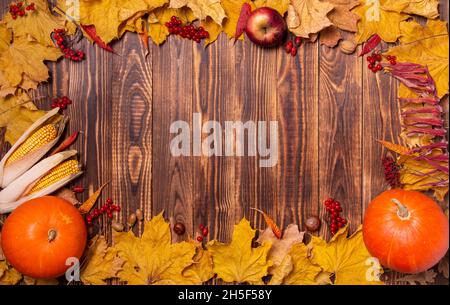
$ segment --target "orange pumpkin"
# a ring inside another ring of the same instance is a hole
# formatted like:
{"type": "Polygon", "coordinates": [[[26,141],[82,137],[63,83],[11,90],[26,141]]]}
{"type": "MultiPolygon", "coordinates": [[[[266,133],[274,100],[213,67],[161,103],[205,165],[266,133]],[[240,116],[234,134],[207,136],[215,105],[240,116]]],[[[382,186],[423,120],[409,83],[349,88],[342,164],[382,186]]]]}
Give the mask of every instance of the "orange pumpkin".
{"type": "Polygon", "coordinates": [[[449,245],[449,223],[448,219],[436,202],[420,192],[396,189],[384,192],[375,198],[369,205],[364,217],[363,230],[363,238],[368,251],[375,257],[379,259],[381,264],[391,269],[405,273],[417,273],[425,271],[435,265],[447,252],[449,245]]]}
{"type": "Polygon", "coordinates": [[[75,257],[79,259],[82,255],[86,244],[87,232],[83,218],[74,206],[61,198],[52,196],[46,196],[27,201],[16,209],[6,220],[2,229],[1,247],[8,262],[21,273],[36,278],[54,278],[63,275],[67,269],[66,260],[71,257],[75,257]]]}

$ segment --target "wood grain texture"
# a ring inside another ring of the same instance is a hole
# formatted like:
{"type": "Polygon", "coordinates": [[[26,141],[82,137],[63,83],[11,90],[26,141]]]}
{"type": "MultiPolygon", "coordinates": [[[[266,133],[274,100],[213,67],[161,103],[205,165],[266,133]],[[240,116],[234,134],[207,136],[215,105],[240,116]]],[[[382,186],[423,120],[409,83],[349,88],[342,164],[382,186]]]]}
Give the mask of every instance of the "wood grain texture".
{"type": "MultiPolygon", "coordinates": [[[[109,182],[101,197],[101,202],[110,197],[123,208],[117,220],[124,222],[139,207],[148,219],[164,210],[166,219],[186,224],[186,235],[173,237],[175,241],[197,237],[199,224],[209,226],[208,238],[228,242],[231,238],[234,225],[243,217],[249,219],[255,228],[264,229],[265,225],[261,215],[250,208],[257,208],[269,213],[282,228],[294,222],[302,229],[307,216],[316,215],[327,220],[323,202],[329,196],[343,203],[344,213],[354,231],[361,223],[365,209],[372,198],[386,188],[380,160],[385,152],[375,140],[382,139],[399,142],[400,127],[396,88],[398,84],[386,75],[374,74],[367,69],[365,59],[322,46],[319,42],[302,44],[296,57],[288,56],[281,48],[269,50],[257,47],[248,41],[233,43],[224,35],[207,48],[189,41],[171,37],[161,47],[151,44],[148,55],[136,34],[127,33],[121,40],[112,44],[119,56],[106,52],[84,40],[75,47],[86,51],[87,59],[79,64],[65,60],[49,64],[52,77],[33,94],[40,108],[50,109],[50,97],[68,95],[74,102],[67,113],[70,119],[66,135],[78,130],[84,132],[75,145],[86,172],[76,183],[89,187],[89,191],[79,196],[80,201],[84,200],[102,184],[109,182]],[[263,168],[259,166],[260,157],[193,156],[189,157],[173,157],[170,152],[170,126],[174,121],[183,120],[194,126],[193,113],[202,113],[202,124],[214,119],[224,127],[226,121],[278,121],[278,163],[275,167],[263,168]]],[[[110,224],[104,219],[93,229],[111,238],[110,224]]],[[[442,19],[448,20],[448,1],[441,1],[442,19]]],[[[3,142],[4,131],[0,129],[0,156],[10,147],[3,142]]],[[[325,223],[318,234],[330,237],[325,223]]],[[[143,227],[142,223],[133,228],[136,234],[142,233],[143,227]]],[[[391,274],[389,282],[394,283],[399,274],[391,274]]],[[[448,112],[448,97],[442,102],[448,112]]],[[[3,8],[9,1],[0,0],[3,8]]]]}

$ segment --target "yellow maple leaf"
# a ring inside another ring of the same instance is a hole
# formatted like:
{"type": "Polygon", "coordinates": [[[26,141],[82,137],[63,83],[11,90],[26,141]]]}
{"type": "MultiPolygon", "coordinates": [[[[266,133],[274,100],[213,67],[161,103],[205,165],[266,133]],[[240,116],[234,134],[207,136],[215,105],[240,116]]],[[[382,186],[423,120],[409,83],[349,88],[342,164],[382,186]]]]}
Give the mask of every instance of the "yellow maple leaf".
{"type": "Polygon", "coordinates": [[[439,0],[387,0],[383,3],[382,8],[388,11],[392,11],[400,13],[401,12],[409,14],[413,14],[423,16],[427,18],[433,19],[439,17],[439,10],[438,8],[439,4],[439,0]]]}
{"type": "Polygon", "coordinates": [[[294,244],[301,243],[303,239],[304,232],[300,232],[298,226],[293,224],[289,224],[284,231],[281,239],[278,239],[274,234],[272,229],[268,227],[262,232],[258,238],[257,242],[261,244],[267,242],[271,242],[272,246],[268,254],[268,259],[272,261],[273,265],[268,270],[270,274],[274,274],[278,275],[274,278],[283,278],[282,274],[287,274],[291,271],[288,266],[293,264],[289,264],[289,260],[285,261],[285,258],[288,254],[294,244]]]}
{"type": "Polygon", "coordinates": [[[38,83],[47,80],[49,75],[47,66],[43,62],[47,60],[55,61],[62,55],[61,51],[56,47],[46,46],[34,41],[30,41],[27,37],[22,36],[12,39],[9,43],[5,43],[4,37],[1,38],[2,42],[0,45],[0,71],[3,75],[3,81],[8,83],[6,84],[2,83],[1,86],[20,87],[27,90],[36,88],[38,83]]]}
{"type": "MultiPolygon", "coordinates": [[[[246,3],[250,4],[254,8],[253,2],[249,0],[222,0],[222,6],[224,9],[227,16],[222,25],[224,34],[225,32],[229,38],[234,38],[237,24],[241,10],[243,4],[246,3]]],[[[239,39],[243,39],[242,35],[239,39]]]]}
{"type": "Polygon", "coordinates": [[[28,38],[28,37],[44,45],[55,46],[51,38],[51,33],[55,30],[53,29],[65,28],[66,18],[62,16],[52,14],[49,9],[47,0],[36,0],[34,1],[36,9],[33,11],[28,11],[25,16],[19,18],[13,19],[10,13],[7,14],[4,19],[8,28],[12,29],[15,37],[23,36],[28,38]]]}
{"type": "Polygon", "coordinates": [[[176,9],[164,7],[153,10],[150,14],[148,18],[149,26],[149,31],[148,33],[153,42],[158,45],[162,44],[166,40],[169,33],[168,29],[165,25],[166,22],[169,22],[172,16],[176,16],[184,23],[191,22],[195,20],[195,16],[193,14],[191,9],[184,7],[180,9],[176,9]]]}
{"type": "Polygon", "coordinates": [[[256,248],[252,248],[252,241],[255,236],[256,231],[251,228],[249,221],[243,218],[240,223],[234,226],[232,240],[230,244],[224,244],[217,241],[212,241],[208,243],[208,249],[212,254],[213,262],[214,266],[213,269],[217,276],[227,282],[231,282],[255,284],[263,284],[262,278],[267,275],[268,269],[273,263],[267,259],[268,253],[271,247],[271,243],[267,242],[256,248]]]}
{"type": "Polygon", "coordinates": [[[207,249],[203,249],[200,244],[192,241],[190,241],[196,248],[196,253],[193,259],[193,264],[185,269],[182,273],[186,283],[198,285],[211,279],[214,275],[213,268],[212,255],[207,249]]]}
{"type": "Polygon", "coordinates": [[[276,10],[283,16],[287,11],[289,6],[290,0],[254,0],[254,4],[257,8],[262,7],[269,7],[276,10]]]}
{"type": "Polygon", "coordinates": [[[0,261],[0,285],[15,285],[21,281],[22,279],[22,274],[21,274],[15,269],[8,265],[6,261],[0,261]]]}
{"type": "Polygon", "coordinates": [[[137,15],[141,15],[146,12],[149,12],[156,8],[160,7],[169,2],[169,0],[135,0],[131,1],[127,0],[98,0],[94,1],[81,1],[79,10],[80,14],[80,22],[84,25],[95,25],[97,35],[106,43],[107,43],[119,37],[120,29],[129,19],[137,15]]]}
{"type": "Polygon", "coordinates": [[[360,4],[359,0],[328,0],[335,8],[327,15],[330,20],[333,24],[335,26],[340,29],[352,32],[357,32],[357,24],[360,17],[351,11],[352,9],[360,4]]]}
{"type": "Polygon", "coordinates": [[[323,29],[332,25],[331,21],[328,19],[327,14],[335,8],[331,3],[325,2],[321,2],[318,0],[292,0],[288,9],[287,22],[289,30],[297,36],[308,38],[310,34],[314,34],[319,32],[323,29]]]}
{"type": "Polygon", "coordinates": [[[315,264],[319,265],[323,270],[335,276],[334,284],[354,285],[363,284],[383,284],[378,280],[378,276],[382,273],[382,269],[377,260],[370,255],[364,244],[362,234],[362,230],[358,229],[353,235],[347,238],[348,230],[348,225],[338,231],[333,237],[329,243],[319,237],[313,236],[310,244],[312,248],[311,253],[311,261],[315,264]]]}
{"type": "Polygon", "coordinates": [[[358,25],[358,29],[355,40],[358,44],[362,43],[366,41],[375,34],[378,34],[385,42],[396,42],[401,33],[399,23],[408,18],[407,14],[389,11],[383,9],[383,5],[386,0],[375,1],[367,0],[361,0],[361,4],[353,9],[352,12],[356,13],[360,18],[358,25]]]}
{"type": "MultiPolygon", "coordinates": [[[[449,73],[449,40],[447,26],[446,22],[438,20],[428,20],[427,24],[423,26],[414,21],[405,22],[401,22],[399,26],[401,31],[400,45],[390,49],[386,54],[395,55],[398,62],[408,62],[420,64],[428,67],[430,74],[435,81],[439,98],[441,98],[448,93],[449,73]]],[[[400,97],[412,97],[417,96],[405,86],[401,86],[398,95],[400,97]]]]}
{"type": "Polygon", "coordinates": [[[194,16],[200,20],[205,20],[208,16],[215,22],[220,25],[221,25],[223,21],[226,16],[225,12],[221,5],[221,0],[170,0],[170,4],[169,7],[172,8],[179,9],[185,6],[189,7],[192,11],[194,16]]]}
{"type": "Polygon", "coordinates": [[[128,19],[124,25],[120,27],[119,32],[119,37],[121,37],[126,31],[138,33],[144,33],[144,29],[146,25],[147,26],[146,22],[147,22],[146,18],[143,16],[138,16],[134,18],[130,18],[129,21],[128,19]]]}
{"type": "Polygon", "coordinates": [[[209,37],[205,39],[205,46],[206,46],[213,42],[217,40],[218,37],[222,31],[222,26],[213,21],[210,17],[207,18],[201,22],[201,24],[209,34],[209,37]]]}
{"type": "Polygon", "coordinates": [[[317,265],[312,263],[308,257],[308,247],[302,243],[298,243],[293,245],[289,252],[289,256],[292,261],[292,269],[290,273],[283,279],[283,284],[292,285],[311,285],[318,284],[318,276],[322,273],[322,268],[317,265]]]}
{"type": "Polygon", "coordinates": [[[6,127],[5,140],[11,144],[14,144],[17,139],[24,133],[29,126],[46,113],[46,111],[38,110],[30,100],[30,97],[25,93],[19,91],[17,95],[4,98],[0,98],[0,128],[6,127]]]}
{"type": "Polygon", "coordinates": [[[122,259],[117,256],[117,251],[113,248],[108,248],[106,240],[103,236],[97,236],[92,239],[86,258],[86,262],[81,271],[81,281],[85,284],[98,285],[102,285],[106,284],[105,279],[107,279],[115,277],[122,266],[124,262],[122,259]]]}
{"type": "Polygon", "coordinates": [[[116,274],[120,280],[125,281],[131,285],[154,284],[181,284],[190,283],[182,275],[183,271],[193,263],[193,258],[196,253],[196,249],[193,244],[186,242],[172,244],[169,224],[165,222],[162,213],[145,223],[144,233],[141,238],[135,236],[132,231],[113,234],[114,242],[114,248],[117,252],[119,257],[124,260],[123,268],[116,274]]]}

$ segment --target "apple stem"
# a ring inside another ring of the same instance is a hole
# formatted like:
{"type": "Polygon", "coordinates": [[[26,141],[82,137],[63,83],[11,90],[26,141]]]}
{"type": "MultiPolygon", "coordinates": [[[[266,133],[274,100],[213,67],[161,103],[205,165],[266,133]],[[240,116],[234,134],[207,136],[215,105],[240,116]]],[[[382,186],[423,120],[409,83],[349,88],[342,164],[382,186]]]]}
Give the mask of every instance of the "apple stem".
{"type": "Polygon", "coordinates": [[[51,242],[55,240],[57,235],[57,231],[54,229],[50,229],[48,232],[48,241],[51,242]]]}
{"type": "Polygon", "coordinates": [[[390,200],[395,204],[396,204],[397,208],[398,208],[397,213],[398,217],[403,220],[409,219],[410,214],[408,208],[397,199],[395,198],[394,198],[390,200]]]}

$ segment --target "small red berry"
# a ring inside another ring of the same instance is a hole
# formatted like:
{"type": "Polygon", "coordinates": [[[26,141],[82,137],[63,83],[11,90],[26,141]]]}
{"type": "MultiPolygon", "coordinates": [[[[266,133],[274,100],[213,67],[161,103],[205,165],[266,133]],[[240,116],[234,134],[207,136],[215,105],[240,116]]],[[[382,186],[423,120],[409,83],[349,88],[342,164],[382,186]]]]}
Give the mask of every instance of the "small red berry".
{"type": "Polygon", "coordinates": [[[299,46],[300,46],[302,42],[302,38],[300,37],[296,37],[295,40],[294,39],[296,45],[299,46]]]}
{"type": "Polygon", "coordinates": [[[203,236],[207,236],[209,231],[208,232],[208,228],[204,227],[206,228],[203,228],[202,233],[203,236]]]}
{"type": "MultiPolygon", "coordinates": [[[[291,53],[292,47],[292,45],[288,43],[285,45],[285,49],[286,53],[289,53],[287,54],[291,53]]],[[[290,40],[289,42],[291,42],[290,40]]]]}
{"type": "Polygon", "coordinates": [[[199,228],[202,232],[205,227],[203,224],[202,224],[201,225],[200,223],[199,228]]]}
{"type": "Polygon", "coordinates": [[[199,242],[202,242],[203,241],[203,237],[201,236],[199,236],[195,239],[199,242]]]}
{"type": "Polygon", "coordinates": [[[294,46],[291,50],[291,54],[292,56],[296,56],[297,54],[297,48],[295,47],[294,46]]]}

